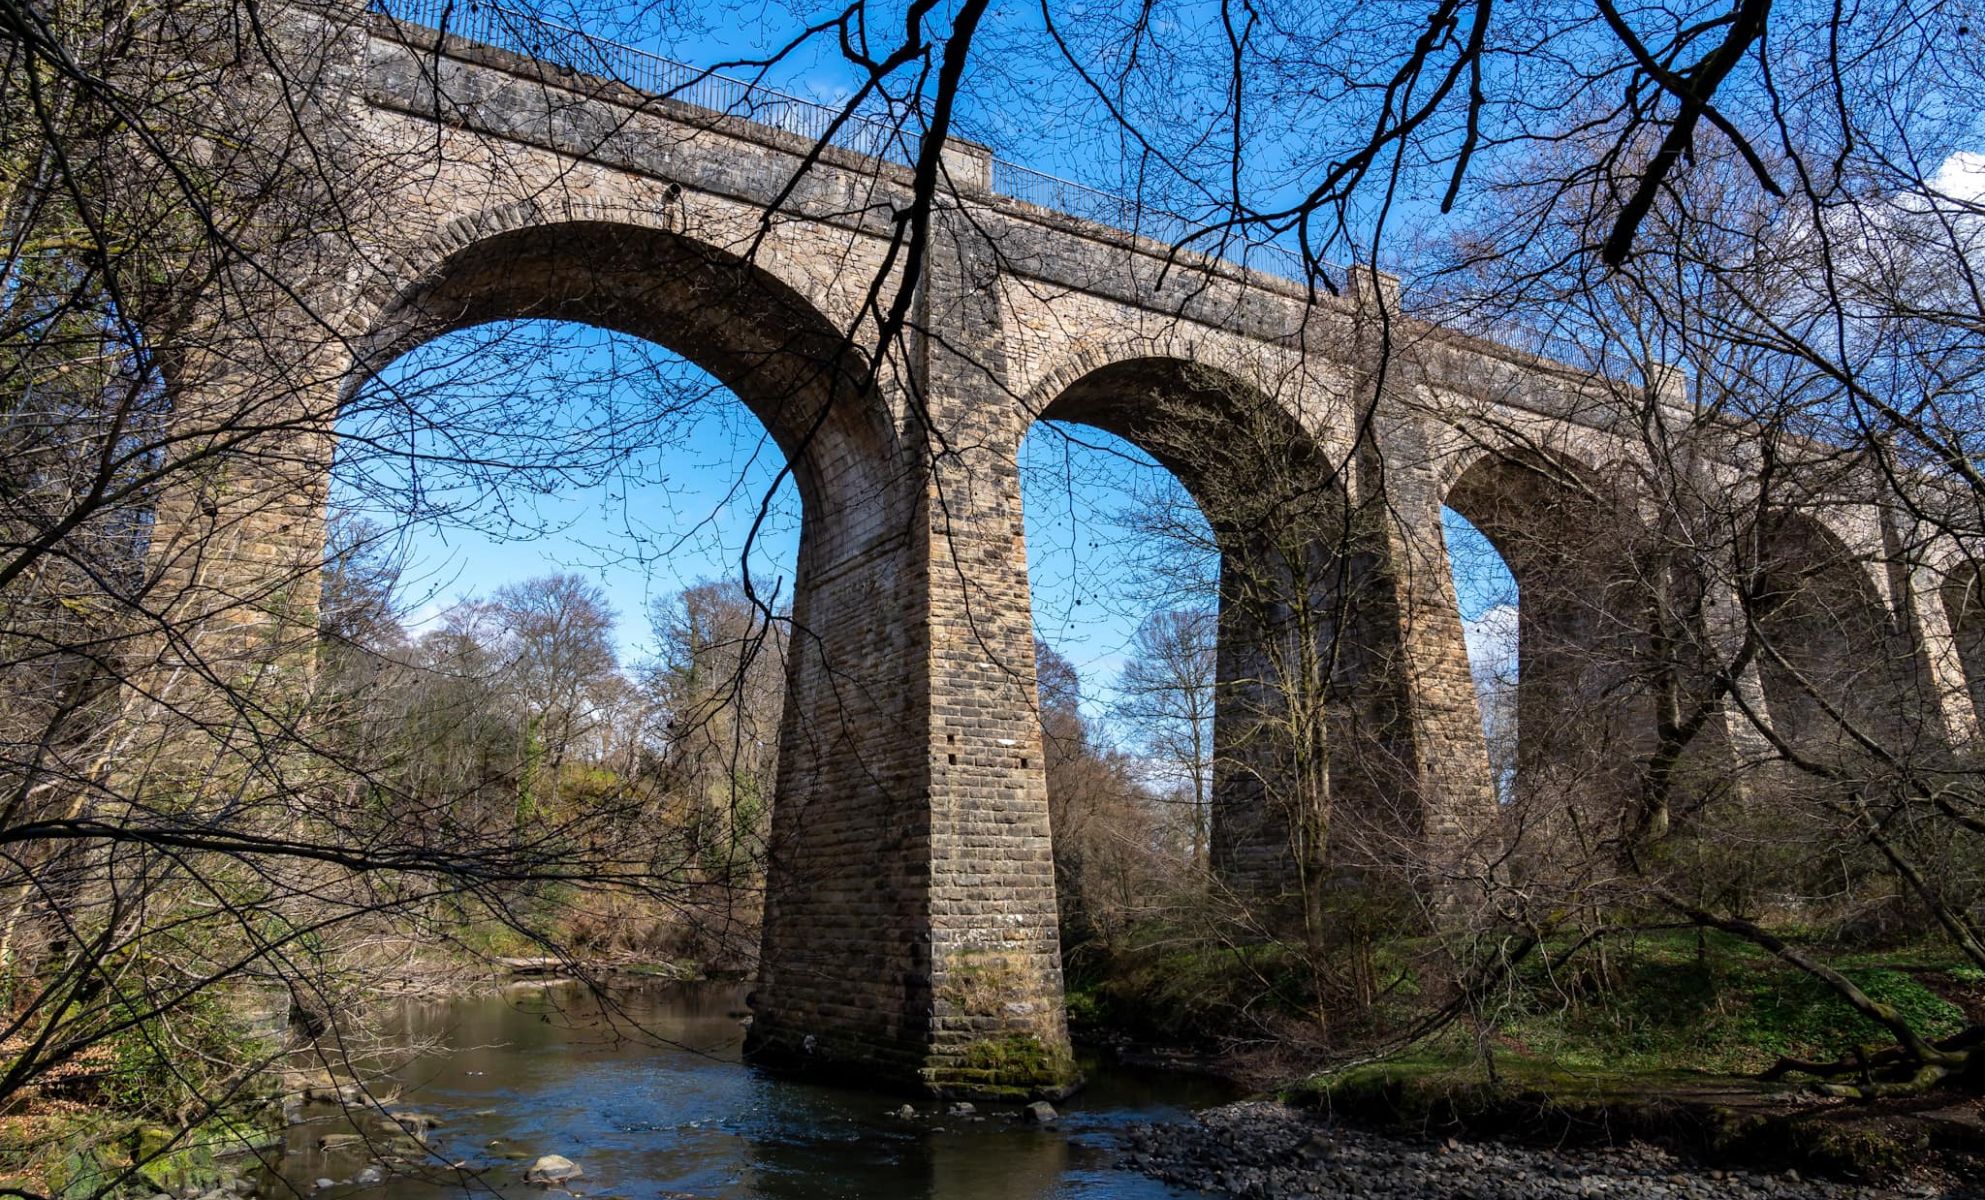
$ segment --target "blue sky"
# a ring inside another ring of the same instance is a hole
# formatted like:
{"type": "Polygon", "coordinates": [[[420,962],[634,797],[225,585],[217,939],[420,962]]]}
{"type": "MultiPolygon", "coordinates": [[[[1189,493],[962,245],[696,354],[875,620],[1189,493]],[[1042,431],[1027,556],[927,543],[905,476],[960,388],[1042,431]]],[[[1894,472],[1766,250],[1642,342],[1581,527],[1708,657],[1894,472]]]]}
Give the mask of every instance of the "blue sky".
{"type": "MultiPolygon", "coordinates": [[[[701,580],[736,576],[759,505],[770,507],[749,559],[757,586],[790,598],[799,527],[798,494],[758,420],[703,372],[650,343],[581,326],[523,322],[452,335],[413,353],[384,373],[374,404],[363,393],[343,424],[348,435],[333,501],[396,530],[406,566],[402,598],[416,629],[453,603],[529,577],[569,570],[599,582],[617,612],[622,660],[629,666],[652,654],[648,607],[701,580]],[[508,444],[527,468],[531,445],[561,438],[588,468],[551,474],[521,468],[492,478],[436,462],[412,466],[409,453],[492,457],[508,444]],[[398,430],[414,410],[456,416],[460,425],[486,428],[488,441],[455,433],[447,446],[398,430]],[[409,493],[422,499],[418,512],[407,509],[409,493]]],[[[1134,514],[1157,503],[1192,522],[1198,515],[1172,477],[1137,448],[1097,429],[1041,423],[1021,447],[1022,490],[1037,633],[1077,665],[1090,714],[1102,716],[1138,623],[1158,608],[1211,605],[1215,562],[1203,554],[1169,559],[1135,529],[1134,514]]],[[[1461,573],[1462,613],[1478,646],[1513,632],[1513,584],[1482,536],[1451,512],[1445,530],[1461,573]]]]}
{"type": "MultiPolygon", "coordinates": [[[[1137,39],[1146,60],[1123,100],[1154,140],[1139,145],[1046,47],[1039,4],[995,3],[982,23],[958,112],[958,134],[985,142],[1010,161],[1121,191],[1156,155],[1172,155],[1179,172],[1158,168],[1158,199],[1191,204],[1196,184],[1225,180],[1230,132],[1246,145],[1234,182],[1254,202],[1271,205],[1315,175],[1325,130],[1356,120],[1360,97],[1298,61],[1299,87],[1279,87],[1259,44],[1249,69],[1265,84],[1243,132],[1228,126],[1224,92],[1230,66],[1219,24],[1231,9],[1200,0],[1169,0],[1131,9],[1074,0],[1053,7],[1084,61],[1107,75],[1113,41],[1131,20],[1147,23],[1153,37],[1137,39]]],[[[575,570],[598,577],[620,614],[624,654],[634,660],[648,652],[646,606],[700,579],[735,574],[755,505],[771,493],[773,517],[751,557],[761,583],[783,578],[787,595],[797,536],[797,503],[790,484],[774,491],[779,456],[739,404],[713,397],[650,443],[618,447],[621,459],[582,478],[528,478],[483,496],[457,496],[452,518],[424,512],[406,528],[413,597],[426,613],[454,598],[549,570],[575,570]]],[[[1147,554],[1123,526],[1123,513],[1175,486],[1141,455],[1102,434],[1068,439],[1037,429],[1023,450],[1029,559],[1038,632],[1078,665],[1093,708],[1105,700],[1137,623],[1154,607],[1210,603],[1210,594],[1151,574],[1147,554]]],[[[699,67],[750,60],[790,43],[802,24],[826,11],[798,3],[695,4],[512,0],[519,9],[543,13],[699,67]],[[586,17],[603,12],[626,18],[602,23],[586,17]]],[[[1443,527],[1455,562],[1463,619],[1477,657],[1505,662],[1513,652],[1516,587],[1486,541],[1456,514],[1446,513],[1443,527]]],[[[764,82],[794,95],[838,107],[859,79],[828,35],[806,39],[764,74],[764,82]]],[[[1437,161],[1412,159],[1394,201],[1394,245],[1411,247],[1414,232],[1439,233],[1427,183],[1445,170],[1437,161]]],[[[1985,156],[1959,151],[1947,159],[1937,182],[1965,195],[1985,192],[1985,156]]],[[[886,5],[863,10],[883,51],[901,34],[886,5]]],[[[1356,237],[1368,236],[1373,215],[1353,208],[1344,214],[1356,237]]],[[[1335,13],[1326,6],[1317,19],[1356,21],[1357,5],[1335,13]]],[[[499,385],[529,393],[534,381],[511,376],[499,385]]],[[[1409,277],[1412,262],[1380,263],[1409,277]]],[[[752,67],[733,65],[727,74],[752,77],[752,67]]],[[[387,0],[417,7],[446,0],[387,0]]],[[[537,433],[559,435],[554,421],[537,433]]]]}
{"type": "MultiPolygon", "coordinates": [[[[647,607],[702,579],[736,575],[756,507],[770,495],[771,516],[751,552],[754,579],[789,596],[798,535],[798,500],[790,481],[775,487],[782,458],[753,417],[704,374],[647,343],[572,327],[519,323],[529,344],[521,354],[484,353],[467,334],[426,350],[427,367],[397,368],[412,397],[403,407],[485,408],[520,420],[494,420],[481,449],[511,439],[552,443],[600,419],[626,428],[590,471],[517,473],[490,486],[463,485],[432,462],[413,472],[395,457],[410,449],[445,457],[452,450],[419,433],[389,434],[347,457],[337,501],[363,511],[377,497],[376,518],[403,531],[407,601],[416,619],[515,579],[570,570],[598,579],[619,615],[623,658],[633,663],[651,652],[647,607]],[[666,419],[648,422],[641,412],[651,393],[666,402],[702,392],[666,419]],[[392,496],[414,479],[420,483],[421,509],[413,513],[392,496]]],[[[1128,510],[1178,491],[1169,476],[1133,447],[1091,429],[1069,437],[1038,427],[1022,449],[1023,487],[1037,632],[1077,664],[1091,710],[1101,710],[1138,622],[1154,608],[1211,603],[1210,590],[1152,574],[1147,552],[1122,522],[1128,510]]],[[[1042,57],[1039,6],[999,3],[989,13],[975,51],[973,90],[961,99],[961,132],[1026,165],[1104,185],[1119,184],[1132,158],[1088,94],[1042,57]]],[[[760,56],[792,37],[799,8],[767,5],[650,6],[636,22],[649,32],[602,31],[696,67],[760,56]]],[[[1457,560],[1473,565],[1459,590],[1472,639],[1480,644],[1512,626],[1514,586],[1474,529],[1450,513],[1445,528],[1457,560]]],[[[849,95],[857,77],[827,39],[815,39],[768,71],[767,82],[794,95],[836,105],[849,95]]],[[[1171,34],[1216,11],[1184,1],[1158,12],[1171,34]]],[[[1270,165],[1284,156],[1268,132],[1261,132],[1249,155],[1270,165]]],[[[592,28],[553,4],[515,6],[592,28]]],[[[1176,99],[1191,107],[1189,80],[1176,99]]]]}
{"type": "MultiPolygon", "coordinates": [[[[1040,3],[994,2],[981,20],[953,115],[953,135],[986,144],[1007,161],[1110,191],[1142,194],[1153,204],[1193,215],[1211,215],[1227,197],[1232,129],[1224,122],[1226,54],[1208,49],[1219,42],[1224,7],[1208,0],[1163,0],[1147,10],[1146,58],[1163,54],[1171,69],[1128,82],[1142,118],[1131,135],[1111,113],[1127,98],[1115,94],[1107,104],[1054,50],[1040,3]],[[1215,130],[1208,139],[1184,131],[1205,125],[1215,130]]],[[[657,3],[650,0],[509,0],[503,5],[453,5],[451,22],[469,36],[492,36],[591,73],[617,75],[637,82],[655,66],[618,57],[614,45],[631,47],[692,68],[750,82],[839,111],[862,85],[863,73],[846,59],[828,19],[842,10],[795,3],[657,3]],[[567,30],[533,25],[531,16],[567,30]]],[[[1270,209],[1293,201],[1307,191],[1306,171],[1292,166],[1316,148],[1297,116],[1326,101],[1307,89],[1275,88],[1266,64],[1254,63],[1268,89],[1249,103],[1273,97],[1273,108],[1250,108],[1239,180],[1250,202],[1270,209]]],[[[1117,7],[1077,1],[1055,7],[1056,32],[1082,55],[1095,83],[1107,89],[1117,39],[1127,28],[1117,7]]],[[[900,5],[864,5],[869,49],[881,58],[903,37],[900,5]]],[[[883,83],[889,100],[869,99],[864,112],[903,112],[919,74],[908,66],[883,83]]],[[[382,0],[412,20],[433,22],[452,0],[382,0]]],[[[1391,220],[1418,219],[1433,210],[1410,189],[1390,198],[1391,220]]],[[[947,31],[952,9],[946,4],[925,19],[935,37],[947,31]]],[[[1362,198],[1344,211],[1354,228],[1369,220],[1362,198]]],[[[1333,262],[1348,257],[1342,244],[1326,248],[1333,262]]],[[[695,103],[705,98],[693,88],[679,94],[695,103]]],[[[689,77],[670,75],[671,87],[682,87],[689,77]]],[[[928,90],[934,70],[921,79],[928,90]]]]}
{"type": "Polygon", "coordinates": [[[618,616],[622,658],[631,664],[651,653],[648,607],[701,580],[738,575],[761,504],[767,507],[748,560],[761,593],[790,597],[799,535],[799,501],[780,452],[751,413],[705,372],[652,343],[580,325],[550,322],[509,322],[439,338],[393,364],[346,411],[332,501],[396,531],[404,569],[401,600],[417,628],[449,605],[509,582],[557,572],[576,572],[600,583],[618,616]],[[404,427],[431,414],[480,432],[440,434],[404,427]],[[538,469],[532,457],[538,447],[553,446],[558,469],[538,469]],[[495,470],[453,465],[478,459],[515,465],[495,470]]]}

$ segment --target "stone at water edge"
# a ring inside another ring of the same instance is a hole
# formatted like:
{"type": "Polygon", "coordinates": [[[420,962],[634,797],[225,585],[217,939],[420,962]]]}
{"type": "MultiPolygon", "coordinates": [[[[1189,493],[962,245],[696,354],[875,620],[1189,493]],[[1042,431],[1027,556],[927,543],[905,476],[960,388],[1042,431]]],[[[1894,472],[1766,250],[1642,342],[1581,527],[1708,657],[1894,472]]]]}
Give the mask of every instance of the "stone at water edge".
{"type": "Polygon", "coordinates": [[[907,1103],[892,1111],[891,1115],[899,1119],[908,1120],[916,1118],[918,1114],[915,1108],[907,1103]]]}
{"type": "Polygon", "coordinates": [[[975,1115],[976,1109],[972,1103],[960,1101],[952,1104],[948,1111],[950,1116],[959,1117],[967,1117],[975,1115]]]}
{"type": "Polygon", "coordinates": [[[538,1158],[525,1172],[525,1182],[547,1185],[553,1185],[583,1177],[583,1169],[574,1161],[559,1155],[545,1155],[538,1158]]]}
{"type": "Polygon", "coordinates": [[[1051,1124],[1058,1120],[1059,1113],[1046,1101],[1035,1101],[1027,1106],[1024,1111],[1025,1119],[1032,1123],[1044,1125],[1051,1124]]]}

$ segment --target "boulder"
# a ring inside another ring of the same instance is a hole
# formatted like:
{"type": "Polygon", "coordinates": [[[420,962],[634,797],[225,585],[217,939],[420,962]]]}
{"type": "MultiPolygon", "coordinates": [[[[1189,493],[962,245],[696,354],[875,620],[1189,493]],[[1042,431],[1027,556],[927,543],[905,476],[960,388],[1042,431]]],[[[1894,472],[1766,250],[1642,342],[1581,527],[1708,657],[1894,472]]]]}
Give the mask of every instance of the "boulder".
{"type": "Polygon", "coordinates": [[[525,1182],[548,1186],[560,1185],[568,1181],[584,1177],[580,1165],[565,1157],[556,1154],[540,1156],[525,1172],[525,1182]]]}
{"type": "Polygon", "coordinates": [[[1058,1113],[1047,1101],[1035,1101],[1027,1106],[1024,1111],[1025,1119],[1031,1123],[1044,1125],[1053,1123],[1058,1120],[1058,1113]]]}

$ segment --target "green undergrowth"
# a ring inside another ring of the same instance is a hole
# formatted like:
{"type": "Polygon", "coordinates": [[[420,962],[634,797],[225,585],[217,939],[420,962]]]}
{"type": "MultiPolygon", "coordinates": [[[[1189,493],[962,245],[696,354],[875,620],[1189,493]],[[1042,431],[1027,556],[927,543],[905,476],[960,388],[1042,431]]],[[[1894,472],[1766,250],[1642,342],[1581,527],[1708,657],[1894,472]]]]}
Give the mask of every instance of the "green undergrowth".
{"type": "Polygon", "coordinates": [[[133,1196],[208,1190],[232,1176],[254,1151],[274,1145],[278,1139],[271,1108],[248,1105],[177,1130],[132,1117],[87,1111],[0,1120],[0,1189],[79,1200],[103,1194],[133,1196]]]}
{"type": "Polygon", "coordinates": [[[1074,963],[1068,973],[1066,1000],[1070,1022],[1078,1034],[1108,1034],[1160,1045],[1202,1048],[1216,1045],[1224,1037],[1244,1034],[1264,1016],[1305,1021],[1314,1012],[1306,977],[1294,955],[1280,946],[1209,946],[1165,938],[1163,931],[1147,930],[1138,938],[1105,953],[1094,950],[1074,963]]]}
{"type": "MultiPolygon", "coordinates": [[[[1511,1074],[1538,1068],[1589,1076],[1756,1075],[1786,1057],[1829,1060],[1890,1041],[1885,1031],[1856,1012],[1826,984],[1737,939],[1713,932],[1665,931],[1611,940],[1565,959],[1562,947],[1530,955],[1477,1011],[1413,1053],[1486,1060],[1511,1074]]],[[[1382,998],[1370,1012],[1346,1013],[1317,1002],[1299,954],[1289,946],[1210,945],[1149,926],[1105,952],[1090,946],[1070,960],[1069,1019],[1078,1032],[1124,1037],[1152,1044],[1209,1049],[1259,1036],[1265,1028],[1311,1026],[1334,1057],[1355,1057],[1389,1032],[1409,1028],[1445,988],[1439,979],[1416,976],[1414,964],[1432,961],[1419,942],[1382,946],[1372,953],[1382,998]]],[[[1822,954],[1872,998],[1894,1009],[1927,1038],[1949,1037],[1967,1027],[1966,1007],[1985,1018],[1985,975],[1934,943],[1885,950],[1822,954]]]]}
{"type": "MultiPolygon", "coordinates": [[[[1755,1074],[1785,1057],[1831,1059],[1889,1039],[1885,1031],[1855,1011],[1824,982],[1730,938],[1692,935],[1640,938],[1548,972],[1539,960],[1520,973],[1515,986],[1481,1016],[1491,1054],[1518,1061],[1531,1058],[1571,1071],[1649,1073],[1680,1070],[1714,1074],[1755,1074]]],[[[1836,960],[1842,972],[1874,1000],[1892,1007],[1924,1035],[1936,1039],[1960,1032],[1968,1022],[1958,1000],[1985,993],[1974,970],[1919,950],[1890,957],[1869,954],[1836,960]]]]}
{"type": "Polygon", "coordinates": [[[1780,1086],[1686,1071],[1577,1071],[1534,1059],[1503,1057],[1490,1064],[1451,1045],[1427,1047],[1415,1054],[1306,1080],[1283,1093],[1286,1101],[1360,1123],[1412,1134],[1507,1137],[1545,1144],[1618,1144],[1635,1139],[1664,1144],[1697,1158],[1761,1169],[1795,1168],[1805,1173],[1873,1182],[1893,1181],[1926,1164],[1933,1153],[1975,1154],[1976,1147],[1949,1139],[1935,1124],[1859,1108],[1819,1105],[1780,1086]]]}
{"type": "MultiPolygon", "coordinates": [[[[1821,982],[1737,940],[1690,934],[1634,938],[1550,970],[1540,956],[1518,971],[1492,1005],[1395,1055],[1302,1080],[1282,1091],[1288,1102],[1391,1128],[1564,1140],[1648,1138],[1731,1161],[1769,1162],[1858,1179],[1892,1179],[1942,1143],[1946,1126],[1877,1108],[1824,1104],[1795,1082],[1766,1084],[1758,1076],[1784,1057],[1831,1060],[1890,1039],[1821,982]]],[[[1968,1027],[1967,1012],[1985,1012],[1985,975],[1929,945],[1882,953],[1833,954],[1828,959],[1875,1000],[1892,1007],[1928,1038],[1945,1037],[1968,1027]]]]}

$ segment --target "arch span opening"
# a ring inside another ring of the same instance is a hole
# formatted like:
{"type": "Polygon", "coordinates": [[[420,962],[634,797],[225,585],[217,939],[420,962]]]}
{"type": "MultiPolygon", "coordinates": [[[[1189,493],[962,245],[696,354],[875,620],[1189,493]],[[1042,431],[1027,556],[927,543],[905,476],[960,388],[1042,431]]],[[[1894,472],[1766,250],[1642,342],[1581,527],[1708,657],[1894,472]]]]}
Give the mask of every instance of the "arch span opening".
{"type": "Polygon", "coordinates": [[[1521,596],[1517,581],[1492,541],[1456,510],[1442,506],[1442,530],[1457,602],[1493,785],[1498,803],[1508,805],[1515,797],[1519,717],[1521,596]]]}
{"type": "MultiPolygon", "coordinates": [[[[929,905],[901,831],[929,816],[916,789],[900,786],[927,767],[922,746],[904,735],[903,709],[921,663],[905,632],[918,626],[922,596],[896,586],[914,569],[906,532],[917,512],[920,477],[896,461],[893,423],[865,364],[828,321],[770,272],[666,230],[572,221],[496,234],[447,254],[399,299],[370,337],[346,409],[393,391],[385,369],[397,356],[439,338],[490,329],[492,322],[573,322],[654,343],[694,365],[702,394],[724,393],[764,427],[759,461],[777,475],[789,467],[799,530],[790,570],[771,569],[753,602],[724,594],[683,594],[673,614],[677,642],[724,658],[720,703],[656,708],[659,742],[728,711],[736,722],[727,749],[777,752],[769,795],[760,777],[743,786],[729,773],[740,754],[712,754],[726,807],[769,829],[761,887],[748,888],[704,927],[744,931],[763,913],[757,1012],[750,1048],[770,1060],[797,1060],[821,1040],[821,1058],[860,1063],[920,1062],[927,1049],[929,943],[901,935],[928,922],[929,905]],[[783,630],[790,651],[768,681],[750,669],[783,630]],[[742,638],[724,631],[741,608],[756,630],[742,638]],[[837,1014],[830,1029],[814,1019],[823,1011],[837,1014]],[[776,730],[761,728],[776,709],[776,730]]],[[[686,833],[663,857],[637,862],[659,886],[733,870],[734,856],[711,852],[710,837],[686,833]]],[[[656,416],[620,399],[583,445],[607,463],[638,457],[656,416]]],[[[559,454],[571,446],[570,431],[524,413],[546,461],[537,481],[560,487],[559,454]]],[[[653,825],[659,828],[696,779],[670,776],[663,761],[653,825]]],[[[760,497],[738,494],[734,525],[766,536],[760,497]]],[[[589,842],[613,864],[648,841],[589,842]]],[[[491,487],[495,503],[516,502],[514,490],[491,487]]],[[[507,380],[497,367],[484,384],[499,390],[507,380]]],[[[681,675],[704,677],[692,654],[681,675]]],[[[492,439],[518,433],[500,425],[492,439]]]]}
{"type": "Polygon", "coordinates": [[[799,494],[767,432],[720,382],[674,353],[631,336],[570,323],[513,319],[458,329],[412,347],[350,393],[340,423],[319,662],[329,707],[352,718],[334,729],[368,770],[381,810],[410,830],[545,847],[549,871],[563,854],[599,868],[596,888],[487,890],[488,914],[578,953],[646,954],[699,940],[694,929],[721,929],[693,951],[716,962],[755,958],[756,921],[778,758],[800,515],[799,494]],[[707,915],[728,911],[746,919],[714,924],[707,915]],[[759,602],[745,594],[746,567],[759,602]]]}
{"type": "Polygon", "coordinates": [[[1928,710],[1914,670],[1908,639],[1892,619],[1866,563],[1853,554],[1844,541],[1811,513],[1777,510],[1762,519],[1746,541],[1752,578],[1750,613],[1760,644],[1759,669],[1770,731],[1794,754],[1833,759],[1866,753],[1870,742],[1891,754],[1909,754],[1926,733],[1928,710]]]}
{"type": "Polygon", "coordinates": [[[1359,787],[1358,758],[1329,732],[1343,722],[1342,677],[1357,668],[1341,634],[1356,563],[1341,479],[1325,451],[1275,398],[1227,373],[1177,359],[1142,358],[1091,369],[1046,400],[1028,440],[1030,549],[1037,614],[1100,612],[1115,641],[1102,655],[1117,657],[1111,709],[1130,716],[1127,740],[1147,753],[1157,745],[1194,796],[1192,840],[1208,867],[1233,886],[1256,895],[1281,894],[1320,872],[1353,829],[1338,801],[1359,787]],[[1069,580],[1045,574],[1043,549],[1076,542],[1105,563],[1119,562],[1118,545],[1094,545],[1094,535],[1047,533],[1036,518],[1040,496],[1074,496],[1064,472],[1077,463],[1128,466],[1139,479],[1116,493],[1133,498],[1130,518],[1100,523],[1135,547],[1114,579],[1067,555],[1069,580]]]}
{"type": "Polygon", "coordinates": [[[1474,618],[1493,611],[1505,655],[1513,648],[1514,659],[1477,662],[1471,654],[1497,788],[1517,836],[1544,855],[1564,837],[1588,843],[1607,837],[1635,790],[1635,759],[1653,735],[1652,705],[1642,676],[1647,602],[1633,559],[1637,523],[1630,510],[1586,468],[1552,455],[1523,451],[1484,454],[1466,468],[1451,485],[1444,504],[1460,520],[1448,526],[1461,536],[1448,546],[1459,597],[1486,584],[1491,593],[1474,618]],[[1514,605],[1503,606],[1494,594],[1498,573],[1507,579],[1514,605]]]}
{"type": "Polygon", "coordinates": [[[707,371],[756,415],[789,460],[806,504],[824,512],[856,496],[880,499],[893,487],[893,426],[860,349],[772,272],[736,256],[664,229],[606,222],[565,222],[498,233],[457,250],[432,267],[397,299],[364,344],[359,382],[412,347],[453,330],[504,319],[556,320],[584,324],[638,337],[667,349],[707,371]]]}

